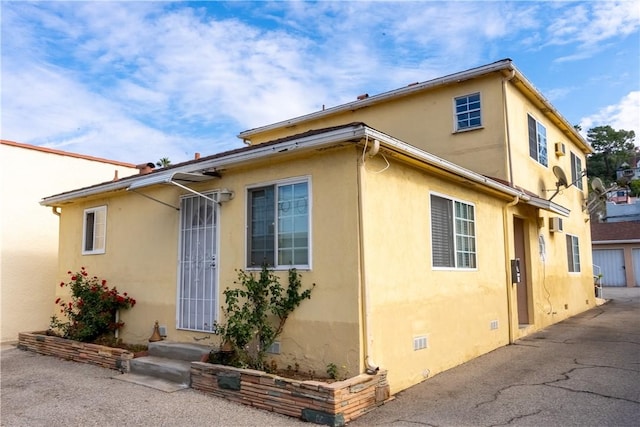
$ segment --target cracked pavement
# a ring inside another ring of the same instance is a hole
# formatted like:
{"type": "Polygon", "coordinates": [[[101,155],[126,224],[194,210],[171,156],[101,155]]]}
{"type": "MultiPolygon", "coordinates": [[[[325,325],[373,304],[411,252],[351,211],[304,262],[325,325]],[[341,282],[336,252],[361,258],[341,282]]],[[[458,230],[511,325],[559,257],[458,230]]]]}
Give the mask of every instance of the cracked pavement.
{"type": "Polygon", "coordinates": [[[605,304],[517,341],[514,345],[506,346],[442,373],[396,395],[396,399],[352,422],[349,426],[391,426],[395,427],[438,426],[640,426],[640,288],[631,288],[605,288],[605,297],[612,300],[605,304]]]}

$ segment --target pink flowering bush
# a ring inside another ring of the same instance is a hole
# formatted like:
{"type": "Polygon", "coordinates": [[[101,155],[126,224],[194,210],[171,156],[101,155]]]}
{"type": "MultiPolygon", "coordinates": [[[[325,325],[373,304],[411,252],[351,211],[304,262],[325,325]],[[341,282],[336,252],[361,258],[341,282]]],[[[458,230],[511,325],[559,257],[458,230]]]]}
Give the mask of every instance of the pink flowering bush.
{"type": "Polygon", "coordinates": [[[60,287],[69,287],[71,291],[71,300],[67,302],[58,297],[55,302],[60,307],[60,311],[66,319],[61,320],[55,315],[51,317],[50,329],[62,337],[84,342],[90,342],[106,335],[112,335],[125,324],[116,320],[116,311],[128,309],[134,306],[136,301],[126,293],[120,294],[115,287],[109,288],[106,280],[100,280],[96,276],[90,277],[83,266],[79,272],[73,273],[69,270],[70,282],[60,282],[60,287]]]}

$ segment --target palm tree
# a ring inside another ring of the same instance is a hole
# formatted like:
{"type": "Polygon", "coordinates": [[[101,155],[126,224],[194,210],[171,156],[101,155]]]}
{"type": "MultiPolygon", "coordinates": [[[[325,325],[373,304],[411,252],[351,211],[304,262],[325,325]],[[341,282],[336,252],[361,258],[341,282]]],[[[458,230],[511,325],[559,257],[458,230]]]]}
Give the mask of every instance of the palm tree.
{"type": "Polygon", "coordinates": [[[164,167],[162,168],[169,166],[171,163],[170,159],[166,157],[163,157],[155,164],[159,167],[164,167]]]}

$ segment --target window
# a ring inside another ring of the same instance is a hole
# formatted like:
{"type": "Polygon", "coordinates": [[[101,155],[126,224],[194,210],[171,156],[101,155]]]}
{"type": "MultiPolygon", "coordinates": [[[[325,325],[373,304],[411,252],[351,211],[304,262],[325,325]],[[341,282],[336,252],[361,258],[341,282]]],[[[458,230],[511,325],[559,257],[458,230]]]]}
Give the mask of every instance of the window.
{"type": "Polygon", "coordinates": [[[309,200],[309,183],[306,181],[290,182],[248,189],[248,244],[247,263],[248,267],[257,267],[266,262],[270,267],[309,267],[310,263],[309,200]]]}
{"type": "Polygon", "coordinates": [[[568,265],[568,272],[580,272],[580,264],[579,245],[579,241],[577,236],[569,235],[567,233],[566,238],[567,251],[568,265]]]}
{"type": "Polygon", "coordinates": [[[582,178],[583,173],[582,168],[581,159],[571,151],[571,164],[572,182],[575,186],[581,190],[583,189],[582,178]]]}
{"type": "Polygon", "coordinates": [[[529,145],[530,157],[534,159],[544,166],[548,166],[547,155],[547,147],[546,128],[532,117],[531,115],[528,115],[528,125],[529,145]]]}
{"type": "Polygon", "coordinates": [[[432,243],[432,267],[459,268],[476,268],[475,210],[472,205],[431,194],[431,221],[432,243]]]}
{"type": "Polygon", "coordinates": [[[456,131],[464,130],[479,127],[481,126],[481,115],[480,94],[476,93],[471,95],[455,98],[456,131]]]}
{"type": "Polygon", "coordinates": [[[83,220],[83,231],[82,254],[101,254],[105,253],[106,233],[106,220],[107,206],[101,206],[85,210],[83,220]]]}

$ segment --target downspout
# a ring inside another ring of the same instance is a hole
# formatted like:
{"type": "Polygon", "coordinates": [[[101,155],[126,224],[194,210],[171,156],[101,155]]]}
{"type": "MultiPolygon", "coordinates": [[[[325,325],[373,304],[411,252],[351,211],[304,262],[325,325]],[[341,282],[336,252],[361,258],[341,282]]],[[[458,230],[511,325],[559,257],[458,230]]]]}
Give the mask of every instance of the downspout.
{"type": "MultiPolygon", "coordinates": [[[[362,170],[364,166],[364,154],[363,152],[362,162],[358,161],[357,168],[357,187],[358,195],[357,199],[358,207],[358,237],[359,255],[360,277],[361,313],[363,333],[363,351],[365,358],[364,362],[367,374],[376,374],[379,368],[371,356],[371,343],[373,340],[370,325],[370,304],[367,286],[364,251],[365,247],[363,240],[364,236],[363,213],[363,193],[362,170]]],[[[374,145],[370,153],[376,154],[380,143],[374,145]]],[[[368,149],[366,140],[364,150],[368,149]]]]}
{"type": "Polygon", "coordinates": [[[509,208],[514,206],[520,201],[520,195],[514,197],[514,200],[506,204],[503,208],[503,226],[505,266],[506,278],[505,276],[507,304],[508,318],[508,328],[509,344],[514,344],[514,336],[512,320],[513,311],[512,300],[512,287],[510,269],[510,260],[508,248],[509,248],[509,231],[508,212],[509,208]]]}
{"type": "Polygon", "coordinates": [[[502,91],[503,103],[505,122],[505,133],[507,154],[508,158],[509,178],[509,183],[513,186],[513,170],[511,150],[510,135],[510,129],[508,115],[507,99],[506,88],[506,84],[510,81],[515,77],[515,69],[512,69],[510,75],[502,78],[502,91]]]}
{"type": "Polygon", "coordinates": [[[52,209],[51,207],[53,214],[54,214],[59,217],[60,217],[61,213],[61,212],[57,210],[58,208],[54,206],[52,206],[52,209]]]}

